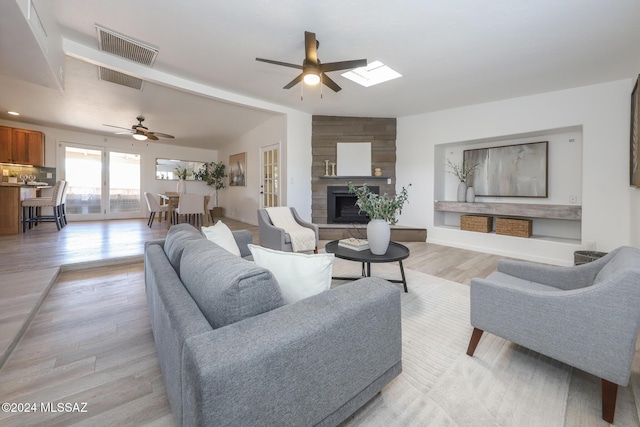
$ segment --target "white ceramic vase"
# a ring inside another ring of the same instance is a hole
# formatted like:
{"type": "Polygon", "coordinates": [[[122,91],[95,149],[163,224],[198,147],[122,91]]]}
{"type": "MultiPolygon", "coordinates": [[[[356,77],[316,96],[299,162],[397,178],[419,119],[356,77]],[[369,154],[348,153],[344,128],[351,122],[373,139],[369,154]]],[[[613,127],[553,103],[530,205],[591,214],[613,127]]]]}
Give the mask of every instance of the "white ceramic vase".
{"type": "Polygon", "coordinates": [[[180,178],[177,184],[177,193],[180,194],[186,194],[186,184],[185,180],[181,179],[180,178]]]}
{"type": "Polygon", "coordinates": [[[466,202],[473,203],[475,202],[475,191],[473,187],[471,186],[470,185],[467,189],[466,194],[466,202]]]}
{"type": "Polygon", "coordinates": [[[458,187],[457,194],[457,201],[460,202],[464,202],[466,201],[467,191],[467,184],[464,182],[460,182],[458,187]]]}
{"type": "Polygon", "coordinates": [[[388,248],[390,239],[390,226],[388,222],[380,219],[370,220],[367,226],[367,239],[369,243],[369,248],[372,254],[377,255],[381,255],[385,254],[388,248]]]}

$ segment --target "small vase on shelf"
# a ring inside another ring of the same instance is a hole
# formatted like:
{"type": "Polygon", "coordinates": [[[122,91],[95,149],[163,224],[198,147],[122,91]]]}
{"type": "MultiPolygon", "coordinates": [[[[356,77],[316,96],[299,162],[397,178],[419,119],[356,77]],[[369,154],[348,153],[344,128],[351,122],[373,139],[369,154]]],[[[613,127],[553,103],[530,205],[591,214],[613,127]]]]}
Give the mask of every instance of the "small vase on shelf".
{"type": "Polygon", "coordinates": [[[475,191],[473,187],[471,186],[469,186],[466,191],[466,202],[473,203],[475,202],[475,191]]]}
{"type": "Polygon", "coordinates": [[[459,184],[457,192],[457,201],[460,202],[466,202],[467,200],[467,185],[465,182],[461,181],[459,184]]]}

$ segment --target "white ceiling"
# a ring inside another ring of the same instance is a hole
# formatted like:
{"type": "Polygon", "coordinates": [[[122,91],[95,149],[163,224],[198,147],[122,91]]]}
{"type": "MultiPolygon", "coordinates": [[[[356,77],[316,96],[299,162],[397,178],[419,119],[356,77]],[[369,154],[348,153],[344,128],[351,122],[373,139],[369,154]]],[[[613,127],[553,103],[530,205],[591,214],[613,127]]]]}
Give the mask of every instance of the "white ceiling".
{"type": "MultiPolygon", "coordinates": [[[[176,143],[207,148],[217,148],[287,108],[322,115],[397,117],[632,77],[640,72],[640,3],[636,0],[495,0],[491,1],[465,0],[365,0],[245,0],[240,2],[205,0],[34,0],[38,8],[49,8],[65,41],[65,88],[63,92],[24,81],[26,74],[7,65],[21,62],[34,49],[14,32],[10,43],[0,43],[0,119],[15,120],[4,113],[9,109],[20,110],[22,121],[111,135],[113,130],[102,126],[106,123],[126,127],[133,125],[138,114],[144,114],[149,129],[176,135],[176,143]],[[287,91],[281,88],[295,77],[299,70],[254,61],[259,57],[300,64],[304,58],[304,30],[315,32],[320,43],[318,55],[323,62],[357,59],[380,60],[402,74],[402,78],[365,89],[333,72],[328,75],[344,89],[337,94],[325,87],[321,99],[319,87],[306,87],[301,101],[301,84],[287,91]],[[160,49],[152,70],[98,51],[95,23],[160,49]],[[142,92],[98,80],[96,64],[102,64],[146,79],[142,92]],[[247,100],[249,107],[236,105],[247,100]]],[[[3,0],[0,11],[4,16],[4,35],[10,30],[7,21],[20,18],[6,3],[28,0],[3,0]]]]}

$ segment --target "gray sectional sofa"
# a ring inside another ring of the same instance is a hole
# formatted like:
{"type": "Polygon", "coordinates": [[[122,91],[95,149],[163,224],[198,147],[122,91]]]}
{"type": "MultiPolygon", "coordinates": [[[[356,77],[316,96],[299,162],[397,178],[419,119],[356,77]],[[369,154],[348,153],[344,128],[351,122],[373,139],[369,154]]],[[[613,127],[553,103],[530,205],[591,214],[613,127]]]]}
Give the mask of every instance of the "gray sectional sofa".
{"type": "MultiPolygon", "coordinates": [[[[229,252],[202,237],[200,232],[186,223],[171,227],[165,240],[148,242],[145,249],[145,283],[151,324],[170,405],[177,425],[194,426],[335,426],[345,420],[401,372],[401,325],[399,289],[382,279],[372,278],[361,279],[289,305],[284,304],[276,281],[271,272],[229,252]]],[[[251,255],[246,245],[253,240],[250,231],[233,232],[243,258],[251,255]]]]}

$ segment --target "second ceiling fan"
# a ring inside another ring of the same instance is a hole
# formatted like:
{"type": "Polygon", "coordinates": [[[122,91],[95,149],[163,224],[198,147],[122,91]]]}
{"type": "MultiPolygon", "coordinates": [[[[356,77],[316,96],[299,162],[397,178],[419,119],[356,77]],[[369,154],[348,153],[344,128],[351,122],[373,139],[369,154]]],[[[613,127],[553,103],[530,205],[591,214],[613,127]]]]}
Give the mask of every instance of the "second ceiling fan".
{"type": "Polygon", "coordinates": [[[321,63],[318,58],[317,51],[319,43],[316,39],[315,33],[305,31],[305,58],[302,65],[293,64],[272,60],[260,58],[256,58],[257,61],[294,68],[302,70],[302,73],[285,86],[284,89],[289,89],[304,80],[307,84],[316,84],[320,82],[336,92],[340,91],[341,87],[325,74],[327,72],[357,68],[367,66],[367,59],[352,60],[328,63],[321,63]]]}

